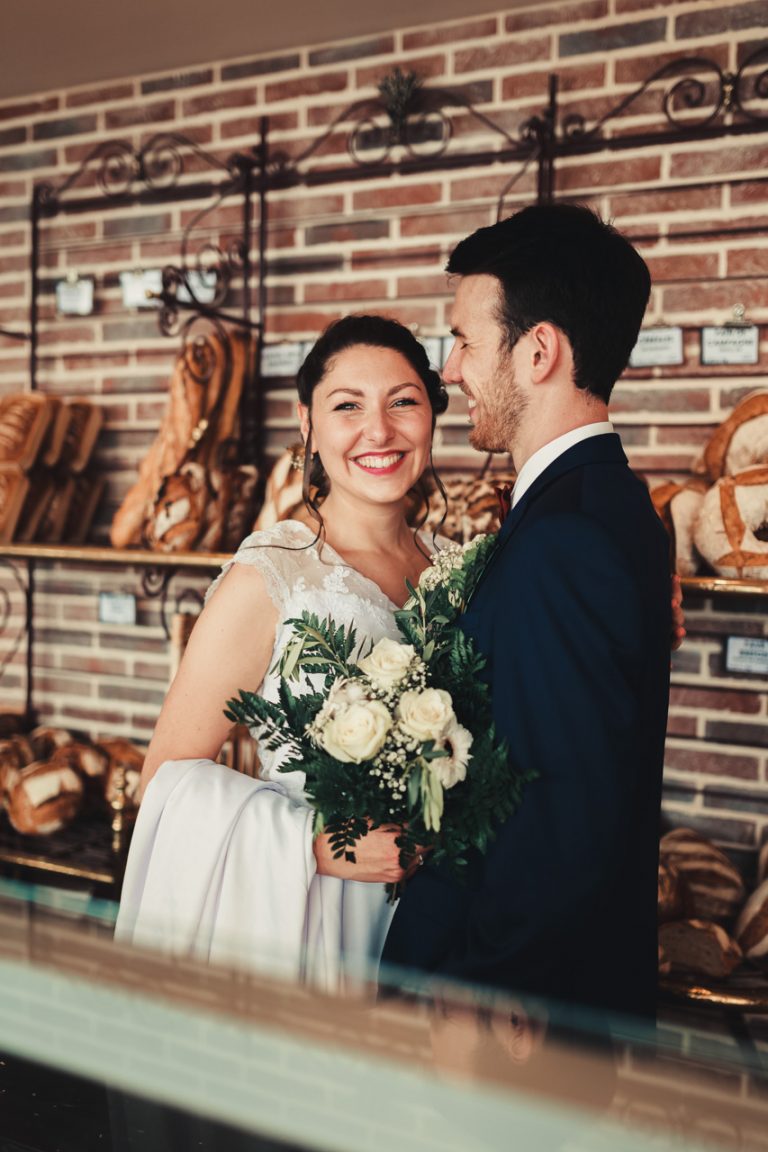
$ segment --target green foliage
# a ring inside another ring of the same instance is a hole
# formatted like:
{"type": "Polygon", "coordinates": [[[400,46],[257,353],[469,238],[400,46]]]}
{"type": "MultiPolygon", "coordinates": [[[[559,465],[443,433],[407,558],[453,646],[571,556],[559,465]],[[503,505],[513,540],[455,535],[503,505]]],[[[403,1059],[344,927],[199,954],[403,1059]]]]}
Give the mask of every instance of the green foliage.
{"type": "Polygon", "coordinates": [[[431,766],[449,753],[427,740],[410,756],[402,770],[406,788],[396,795],[384,784],[375,760],[350,764],[331,757],[313,738],[312,728],[335,681],[362,677],[356,631],[308,612],[289,621],[294,633],[277,662],[280,678],[278,704],[241,690],[237,699],[228,701],[227,718],[251,726],[268,749],[288,752],[280,770],[304,772],[306,796],[315,810],[315,832],[328,832],[334,855],[354,861],[355,844],[370,828],[392,823],[403,825],[398,841],[404,866],[412,860],[418,846],[431,847],[433,860],[446,862],[460,874],[470,850],[485,851],[499,824],[515,811],[529,776],[511,766],[506,748],[494,731],[489,689],[482,677],[485,662],[457,622],[473,593],[495,546],[495,536],[479,538],[468,551],[438,556],[432,579],[409,588],[410,599],[394,616],[404,642],[412,645],[426,664],[427,685],[449,691],[458,721],[474,735],[465,779],[445,790],[431,766]],[[292,686],[303,681],[305,690],[297,693],[292,686]]]}

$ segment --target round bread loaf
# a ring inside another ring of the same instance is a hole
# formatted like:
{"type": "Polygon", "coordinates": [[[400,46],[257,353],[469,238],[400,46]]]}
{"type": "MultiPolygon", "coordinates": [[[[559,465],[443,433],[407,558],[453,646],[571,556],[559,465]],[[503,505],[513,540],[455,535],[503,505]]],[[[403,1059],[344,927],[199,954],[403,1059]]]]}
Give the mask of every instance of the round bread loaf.
{"type": "Polygon", "coordinates": [[[768,466],[763,465],[746,470],[735,475],[722,477],[705,495],[693,531],[695,547],[718,575],[728,578],[768,579],[768,466]]]}
{"type": "Polygon", "coordinates": [[[658,917],[661,922],[683,918],[685,914],[686,906],[684,883],[676,866],[670,861],[660,861],[658,868],[658,917]]]}
{"type": "Polygon", "coordinates": [[[729,935],[721,925],[697,919],[686,919],[666,923],[659,926],[659,946],[665,959],[672,971],[707,976],[717,979],[725,979],[742,960],[741,948],[729,935]]]}
{"type": "Polygon", "coordinates": [[[58,747],[73,742],[73,737],[70,732],[62,728],[46,726],[37,726],[30,734],[29,738],[34,754],[34,759],[40,761],[48,759],[58,747]]]}
{"type": "Polygon", "coordinates": [[[731,414],[714,433],[704,451],[704,463],[710,479],[714,482],[723,476],[734,475],[748,468],[761,464],[768,464],[768,391],[758,391],[747,396],[736,405],[731,414]]]}
{"type": "Polygon", "coordinates": [[[71,767],[80,774],[86,784],[90,796],[103,795],[105,778],[108,765],[108,755],[104,750],[96,746],[80,742],[72,742],[56,749],[48,761],[51,765],[63,765],[71,767]]]}
{"type": "Polygon", "coordinates": [[[692,917],[702,920],[724,922],[734,918],[743,904],[745,893],[744,883],[740,872],[724,852],[691,828],[678,828],[664,835],[660,842],[660,860],[665,866],[673,863],[685,886],[687,910],[692,917]]]}
{"type": "Polygon", "coordinates": [[[67,765],[53,765],[47,762],[34,762],[20,771],[8,796],[7,809],[11,824],[18,832],[27,835],[44,835],[57,831],[72,821],[79,810],[83,794],[83,781],[77,772],[67,765]]]}
{"type": "Polygon", "coordinates": [[[737,920],[734,935],[746,958],[768,965],[768,880],[764,880],[748,899],[737,920]]]}
{"type": "Polygon", "coordinates": [[[670,536],[671,544],[672,569],[682,576],[694,576],[700,565],[700,558],[694,543],[694,528],[702,506],[707,486],[703,480],[694,479],[685,484],[669,483],[660,485],[651,490],[651,498],[655,508],[670,536]]]}

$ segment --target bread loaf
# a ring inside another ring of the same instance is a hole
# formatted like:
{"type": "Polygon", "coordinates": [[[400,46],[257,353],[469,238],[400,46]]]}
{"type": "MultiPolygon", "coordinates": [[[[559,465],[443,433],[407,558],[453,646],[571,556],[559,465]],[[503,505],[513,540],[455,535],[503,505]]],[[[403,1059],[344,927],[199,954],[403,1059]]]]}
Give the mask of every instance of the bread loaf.
{"type": "Polygon", "coordinates": [[[98,434],[103,422],[103,413],[100,407],[86,400],[70,400],[65,403],[69,416],[59,458],[59,465],[72,473],[82,472],[89,462],[98,434]]]}
{"type": "Polygon", "coordinates": [[[104,750],[96,746],[74,741],[56,748],[47,762],[52,765],[69,766],[79,773],[93,794],[103,795],[108,764],[108,756],[104,750]]]}
{"type": "Polygon", "coordinates": [[[46,396],[40,393],[26,393],[10,394],[0,398],[0,462],[14,464],[26,471],[34,465],[43,441],[54,407],[46,396]]]}
{"type": "Polygon", "coordinates": [[[698,551],[718,575],[728,578],[768,579],[768,466],[762,465],[719,479],[706,494],[694,526],[694,542],[698,551]]]}
{"type": "Polygon", "coordinates": [[[694,479],[685,484],[670,483],[661,485],[651,490],[651,497],[655,508],[670,536],[672,568],[682,576],[694,576],[700,565],[700,558],[694,543],[694,527],[699,515],[707,487],[704,481],[694,479]]]}
{"type": "Polygon", "coordinates": [[[723,979],[727,977],[741,961],[742,955],[739,945],[732,939],[721,925],[697,919],[688,919],[665,923],[659,926],[659,946],[665,961],[669,964],[672,971],[723,979]]]}
{"type": "Polygon", "coordinates": [[[679,919],[685,915],[686,907],[684,883],[676,866],[670,861],[660,862],[658,868],[658,915],[659,921],[665,921],[679,919]]]}
{"type": "Polygon", "coordinates": [[[300,441],[285,450],[274,464],[266,481],[264,498],[261,508],[253,525],[253,531],[266,530],[278,522],[292,517],[299,508],[303,507],[302,487],[303,481],[304,446],[300,441]]]}
{"type": "Polygon", "coordinates": [[[736,405],[731,414],[714,433],[704,451],[704,463],[710,480],[714,482],[724,476],[731,476],[756,465],[768,464],[768,391],[760,391],[747,396],[736,405]]]}
{"type": "Polygon", "coordinates": [[[48,760],[58,747],[74,742],[72,734],[66,729],[42,725],[37,727],[30,733],[29,738],[36,760],[48,760]]]}
{"type": "Polygon", "coordinates": [[[83,794],[83,782],[79,774],[67,765],[56,765],[37,761],[21,770],[10,791],[7,801],[7,811],[12,826],[20,833],[26,835],[44,835],[57,831],[71,822],[79,811],[83,794]]]}
{"type": "Polygon", "coordinates": [[[149,547],[158,551],[171,552],[190,550],[194,547],[202,528],[209,491],[205,469],[198,463],[186,463],[175,473],[165,478],[158,492],[151,511],[147,527],[146,540],[149,547]]]}
{"type": "Polygon", "coordinates": [[[445,504],[439,492],[435,492],[431,495],[429,512],[424,526],[425,530],[438,530],[441,534],[461,543],[469,542],[477,534],[497,531],[500,519],[500,499],[497,489],[511,485],[515,477],[510,474],[494,474],[483,477],[473,473],[458,473],[442,478],[447,500],[447,513],[444,520],[445,504]]]}
{"type": "Polygon", "coordinates": [[[662,837],[660,844],[660,861],[666,865],[673,864],[684,882],[688,909],[692,916],[700,920],[727,921],[735,917],[743,902],[745,894],[744,883],[740,873],[725,853],[692,829],[678,828],[662,837]]]}
{"type": "Polygon", "coordinates": [[[19,465],[11,463],[0,463],[0,544],[10,543],[14,540],[18,525],[29,489],[29,481],[26,475],[19,465]]]}
{"type": "Polygon", "coordinates": [[[5,806],[7,802],[7,798],[19,775],[20,771],[34,760],[34,755],[28,740],[22,735],[18,734],[0,741],[0,805],[5,806]]]}
{"type": "Polygon", "coordinates": [[[764,880],[748,899],[737,919],[734,935],[746,958],[768,965],[768,880],[764,880]]]}

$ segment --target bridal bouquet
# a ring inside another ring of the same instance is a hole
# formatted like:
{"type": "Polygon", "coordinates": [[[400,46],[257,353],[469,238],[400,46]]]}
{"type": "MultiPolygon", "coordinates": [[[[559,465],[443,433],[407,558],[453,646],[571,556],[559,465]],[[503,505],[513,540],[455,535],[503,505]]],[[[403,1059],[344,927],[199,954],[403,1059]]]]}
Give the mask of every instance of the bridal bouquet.
{"type": "Polygon", "coordinates": [[[510,767],[504,745],[495,736],[487,687],[479,678],[484,661],[457,624],[495,544],[494,536],[481,536],[467,545],[449,544],[435,558],[414,589],[409,583],[409,601],[395,614],[401,640],[382,639],[359,652],[355,630],[306,612],[292,621],[293,637],[280,658],[279,704],[241,690],[238,699],[228,701],[227,718],[254,727],[268,748],[288,750],[281,771],[302,771],[306,776],[305,792],[315,811],[314,832],[328,831],[335,855],[354,861],[354,844],[373,826],[399,824],[403,830],[397,841],[406,868],[421,845],[431,848],[433,861],[446,860],[461,869],[468,848],[485,850],[496,825],[515,810],[525,778],[510,767]],[[303,692],[296,694],[291,685],[303,682],[303,692]]]}

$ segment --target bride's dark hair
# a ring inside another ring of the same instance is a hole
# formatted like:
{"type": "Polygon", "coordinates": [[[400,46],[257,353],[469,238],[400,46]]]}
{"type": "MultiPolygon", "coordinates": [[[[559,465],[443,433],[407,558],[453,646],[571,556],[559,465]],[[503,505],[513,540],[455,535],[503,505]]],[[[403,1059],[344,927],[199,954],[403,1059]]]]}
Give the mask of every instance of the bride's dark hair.
{"type": "MultiPolygon", "coordinates": [[[[352,347],[363,346],[393,349],[405,358],[424,384],[432,411],[432,428],[434,432],[436,418],[447,409],[448,397],[439,375],[430,365],[426,351],[410,330],[398,321],[379,315],[351,314],[330,324],[320,336],[306,357],[297,374],[298,400],[308,408],[310,433],[312,425],[311,409],[314,390],[332,368],[336,356],[352,347]]],[[[318,534],[322,533],[322,518],[319,507],[329,491],[328,479],[318,454],[307,451],[305,455],[302,492],[305,505],[320,525],[318,534]]],[[[430,468],[435,483],[445,502],[445,489],[435,469],[430,448],[430,468]]],[[[428,495],[422,484],[423,518],[417,528],[425,521],[429,510],[428,495]]]]}

